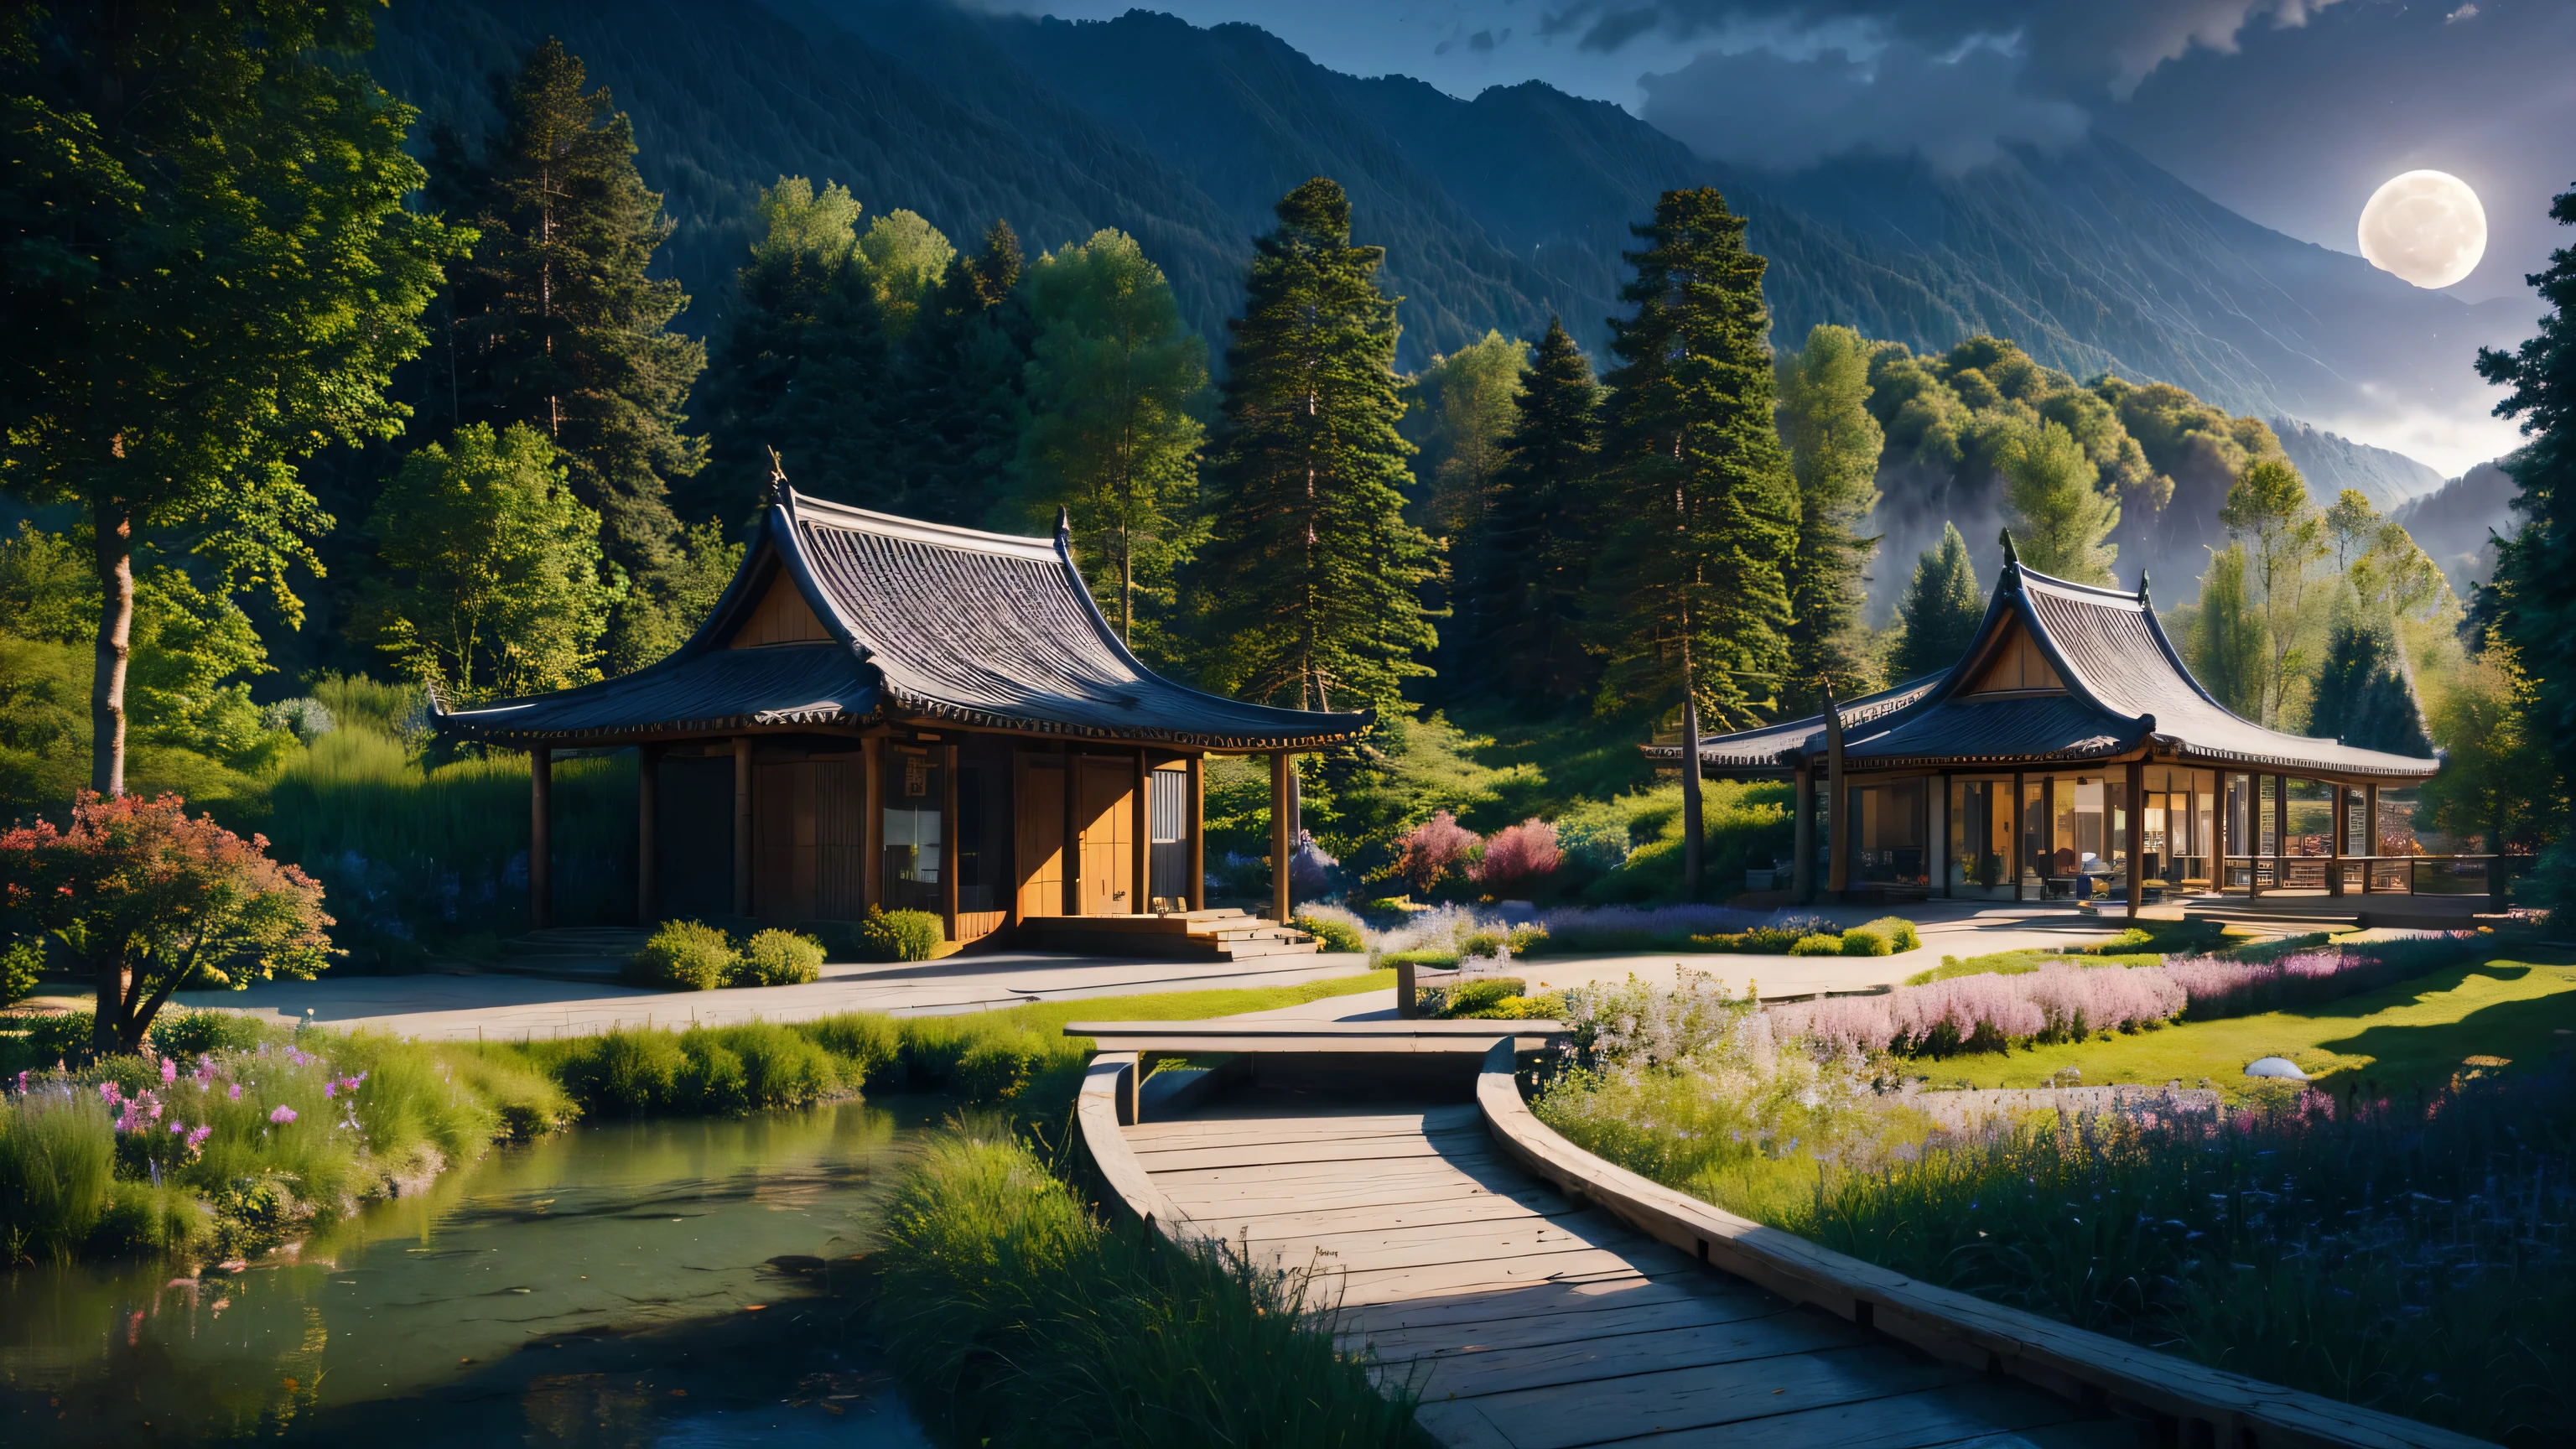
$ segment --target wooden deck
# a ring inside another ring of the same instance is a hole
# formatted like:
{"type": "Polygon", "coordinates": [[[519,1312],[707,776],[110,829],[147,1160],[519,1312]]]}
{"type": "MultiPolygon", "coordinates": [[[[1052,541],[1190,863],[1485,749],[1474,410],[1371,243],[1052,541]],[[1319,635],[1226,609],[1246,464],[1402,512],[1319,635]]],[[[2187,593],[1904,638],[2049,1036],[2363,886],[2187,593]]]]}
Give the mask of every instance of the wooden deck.
{"type": "Polygon", "coordinates": [[[1801,1307],[1719,1272],[1543,1185],[1501,1156],[1474,1102],[1419,1106],[1256,1092],[1221,1099],[1179,1120],[1118,1127],[1168,1214],[1164,1226],[1246,1244],[1257,1258],[1316,1269],[1323,1298],[1341,1304],[1341,1335],[1420,1395],[1419,1423],[1444,1443],[1476,1449],[1557,1449],[1647,1441],[1670,1446],[1866,1445],[1884,1449],[1973,1444],[1988,1449],[2139,1443],[2139,1425],[2100,1415],[2032,1386],[1939,1362],[1829,1314],[1801,1307]]]}

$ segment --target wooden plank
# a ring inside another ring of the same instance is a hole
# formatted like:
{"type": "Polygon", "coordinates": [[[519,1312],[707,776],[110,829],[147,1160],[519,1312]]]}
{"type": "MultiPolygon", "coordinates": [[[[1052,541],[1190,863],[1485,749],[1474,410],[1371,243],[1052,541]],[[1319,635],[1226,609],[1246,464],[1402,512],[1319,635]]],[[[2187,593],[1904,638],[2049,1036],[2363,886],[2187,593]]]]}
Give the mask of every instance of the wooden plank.
{"type": "Polygon", "coordinates": [[[1337,1214],[1367,1209],[1408,1210],[1447,1202],[1464,1203],[1488,1198],[1548,1205],[1546,1215],[1558,1215],[1558,1206],[1566,1201],[1551,1190],[1531,1188],[1507,1195],[1456,1180],[1424,1177],[1384,1183],[1362,1181],[1320,1184],[1292,1194],[1259,1184],[1197,1188],[1158,1177],[1153,1180],[1169,1199],[1196,1217],[1220,1216],[1235,1220],[1307,1210],[1337,1214]]]}
{"type": "Polygon", "coordinates": [[[1476,1403],[1490,1421],[1510,1425],[1510,1437],[1518,1449],[1572,1449],[1637,1436],[1736,1424],[1777,1414],[1894,1397],[1958,1380],[1963,1372],[1882,1347],[1870,1346],[1795,1353],[1774,1357],[1635,1374],[1624,1377],[1480,1395],[1476,1403]]]}
{"type": "Polygon", "coordinates": [[[1131,1213],[1150,1222],[1169,1223],[1180,1215],[1126,1151],[1118,1130],[1118,1100],[1123,1074],[1132,1074],[1140,1066],[1132,1054],[1102,1053],[1090,1062],[1077,1101],[1077,1121],[1098,1172],[1131,1213]]]}
{"type": "Polygon", "coordinates": [[[1468,1103],[1409,1113],[1380,1113],[1298,1117],[1276,1116],[1217,1116],[1201,1111],[1182,1118],[1145,1123],[1122,1129],[1132,1146],[1140,1150],[1208,1141],[1276,1142],[1428,1132],[1486,1131],[1474,1104],[1468,1103]]]}
{"type": "Polygon", "coordinates": [[[2006,1382],[1970,1379],[1929,1390],[1671,1433],[1655,1441],[1659,1449],[1805,1449],[1825,1444],[1841,1449],[2037,1449],[2029,1433],[2054,1428],[2073,1429],[2066,1443],[2093,1446],[2135,1438],[2136,1429],[2109,1423],[2069,1403],[2006,1382]]]}
{"type": "MultiPolygon", "coordinates": [[[[1443,1320],[1412,1328],[1379,1328],[1356,1326],[1340,1331],[1351,1351],[1363,1351],[1384,1362],[1442,1359],[1597,1340],[1620,1335],[1694,1329],[1794,1313],[1774,1297],[1749,1293],[1725,1297],[1682,1295],[1644,1303],[1611,1302],[1611,1306],[1472,1322],[1443,1320]]],[[[1479,1302],[1508,1298],[1512,1295],[1480,1295],[1479,1302]]]]}
{"type": "Polygon", "coordinates": [[[1264,1213],[1236,1213],[1228,1219],[1236,1228],[1250,1231],[1257,1238],[1331,1234],[1371,1227],[1384,1229],[1461,1226],[1530,1217],[1567,1217],[1587,1210],[1552,1192],[1536,1191],[1509,1197],[1479,1190],[1471,1194],[1449,1193],[1423,1202],[1380,1204],[1325,1210],[1296,1209],[1264,1213]]]}
{"type": "Polygon", "coordinates": [[[1334,1272],[1330,1274],[1341,1303],[1354,1307],[1472,1291],[1498,1291],[1551,1281],[1642,1281],[1644,1275],[1620,1253],[1596,1249],[1499,1262],[1490,1260],[1377,1270],[1334,1272]]]}
{"type": "Polygon", "coordinates": [[[1274,1255],[1293,1266],[1314,1259],[1341,1271],[1357,1272],[1481,1261],[1533,1266],[1562,1255],[1580,1253],[1620,1253],[1652,1242],[1624,1227],[1605,1233],[1597,1228],[1614,1226],[1597,1219],[1585,1225],[1592,1231],[1570,1231],[1563,1224],[1585,1219],[1532,1219],[1459,1228],[1373,1230],[1316,1237],[1254,1238],[1249,1246],[1256,1255],[1274,1255]]]}
{"type": "Polygon", "coordinates": [[[1477,1151],[1486,1147],[1487,1140],[1482,1132],[1432,1135],[1414,1134],[1348,1139],[1234,1146],[1189,1146],[1151,1150],[1129,1149],[1148,1172],[1177,1171],[1223,1167],[1259,1167],[1314,1163],[1351,1163],[1444,1157],[1455,1146],[1477,1151]]]}
{"type": "Polygon", "coordinates": [[[1514,1441],[1505,1435],[1470,1402],[1421,1404],[1415,1412],[1415,1422],[1441,1444],[1458,1449],[1514,1449],[1514,1441]]]}
{"type": "Polygon", "coordinates": [[[1426,1397],[1465,1398],[1550,1385],[1585,1383],[1646,1373],[1857,1346],[1865,1338],[1860,1330],[1815,1313],[1785,1312],[1723,1324],[1656,1328],[1648,1331],[1407,1361],[1432,1364],[1430,1376],[1417,1384],[1426,1397]]]}
{"type": "Polygon", "coordinates": [[[1814,1303],[1849,1319],[1866,1306],[1876,1330],[1955,1362],[1977,1363],[2067,1394],[2090,1388],[2231,1437],[2250,1426],[2264,1445],[2440,1446],[2459,1449],[2482,1442],[2446,1430],[2214,1369],[1906,1277],[1742,1218],[1621,1169],[1575,1146],[1539,1123],[1519,1097],[1511,1054],[1498,1048],[1489,1057],[1477,1093],[1499,1142],[1528,1168],[1614,1210],[1619,1217],[1666,1242],[1704,1252],[1712,1264],[1799,1302],[1814,1303]]]}
{"type": "Polygon", "coordinates": [[[1777,1297],[1739,1288],[1719,1290],[1715,1276],[1693,1270],[1689,1275],[1632,1276],[1611,1280],[1541,1282],[1504,1292],[1471,1292],[1450,1297],[1428,1297],[1353,1309],[1338,1319],[1337,1332],[1386,1336],[1403,1351],[1441,1340],[1436,1336],[1450,1333],[1462,1345],[1514,1323],[1533,1322],[1544,1332],[1552,1320],[1576,1321],[1598,1317],[1607,1324],[1624,1320],[1606,1315],[1669,1311],[1678,1313],[1710,1305],[1710,1311],[1732,1312],[1749,1304],[1764,1312],[1788,1311],[1777,1297]]]}
{"type": "MultiPolygon", "coordinates": [[[[1344,1144],[1357,1148],[1392,1142],[1432,1142],[1480,1149],[1491,1148],[1491,1136],[1480,1123],[1428,1125],[1414,1124],[1330,1128],[1319,1125],[1305,1130],[1265,1129],[1261,1124],[1248,1124],[1237,1130],[1184,1133],[1142,1133],[1132,1127],[1124,1130],[1130,1149],[1142,1158],[1159,1153],[1222,1147],[1269,1147],[1329,1150],[1344,1144]]],[[[1145,1127],[1165,1125],[1146,1122],[1145,1127]]]]}

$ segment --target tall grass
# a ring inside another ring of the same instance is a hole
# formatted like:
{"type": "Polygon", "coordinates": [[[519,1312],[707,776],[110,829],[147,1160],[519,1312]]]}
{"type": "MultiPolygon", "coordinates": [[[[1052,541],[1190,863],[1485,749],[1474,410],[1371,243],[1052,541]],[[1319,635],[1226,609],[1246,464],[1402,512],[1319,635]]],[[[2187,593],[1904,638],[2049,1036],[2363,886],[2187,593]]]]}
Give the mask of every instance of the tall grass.
{"type": "Polygon", "coordinates": [[[24,1259],[68,1260],[86,1242],[96,1225],[111,1181],[115,1155],[115,1135],[109,1114],[98,1098],[65,1085],[19,1093],[0,1114],[0,1249],[9,1261],[24,1259]]]}
{"type": "MultiPolygon", "coordinates": [[[[530,772],[525,754],[507,751],[432,766],[396,736],[362,724],[344,724],[291,761],[271,789],[265,830],[278,857],[295,861],[324,882],[343,933],[411,940],[425,934],[515,933],[525,929],[530,772]]],[[[635,765],[632,753],[558,761],[553,776],[555,920],[564,925],[621,924],[632,920],[635,880],[634,835],[635,765]]]]}
{"type": "Polygon", "coordinates": [[[876,1326],[917,1407],[942,1439],[958,1443],[1042,1443],[1065,1446],[1418,1445],[1410,1394],[1381,1395],[1363,1365],[1336,1353],[1326,1315],[1300,1272],[1261,1269],[1218,1247],[1180,1248],[1139,1234],[1106,1230],[1031,1150],[987,1119],[963,1123],[928,1144],[887,1207],[876,1326]]]}

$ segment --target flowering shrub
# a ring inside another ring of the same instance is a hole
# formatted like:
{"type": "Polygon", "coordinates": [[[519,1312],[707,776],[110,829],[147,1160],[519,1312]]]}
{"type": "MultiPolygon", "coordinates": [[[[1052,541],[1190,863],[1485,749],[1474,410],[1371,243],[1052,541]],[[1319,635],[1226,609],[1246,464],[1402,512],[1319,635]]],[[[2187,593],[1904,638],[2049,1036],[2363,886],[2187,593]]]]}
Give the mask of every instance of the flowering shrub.
{"type": "Polygon", "coordinates": [[[1499,898],[1526,895],[1533,887],[1558,871],[1561,861],[1555,825],[1533,818],[1499,831],[1485,844],[1484,852],[1471,871],[1474,879],[1490,895],[1499,898]]]}
{"type": "Polygon", "coordinates": [[[1301,831],[1299,841],[1290,858],[1289,879],[1292,899],[1311,899],[1329,892],[1339,861],[1318,843],[1310,832],[1301,831]]]}
{"type": "Polygon", "coordinates": [[[1444,809],[1400,836],[1395,841],[1397,854],[1390,873],[1403,880],[1416,894],[1426,894],[1451,875],[1463,871],[1471,862],[1471,855],[1481,843],[1478,836],[1458,825],[1452,813],[1444,809]]]}
{"type": "Polygon", "coordinates": [[[1711,905],[1689,904],[1658,907],[1621,906],[1574,907],[1545,911],[1541,919],[1551,950],[1560,952],[1637,950],[1681,947],[1697,936],[1743,931],[1764,921],[1763,913],[1711,905]]]}

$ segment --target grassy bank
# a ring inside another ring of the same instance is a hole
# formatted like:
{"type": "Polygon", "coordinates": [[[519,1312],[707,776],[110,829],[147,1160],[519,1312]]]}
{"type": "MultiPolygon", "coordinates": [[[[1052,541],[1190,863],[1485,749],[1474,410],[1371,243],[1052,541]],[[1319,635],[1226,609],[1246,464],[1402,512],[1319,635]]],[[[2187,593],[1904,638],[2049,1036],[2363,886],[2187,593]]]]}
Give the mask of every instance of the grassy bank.
{"type": "Polygon", "coordinates": [[[745,1112],[865,1092],[939,1091],[977,1105],[1003,1106],[1044,1130],[1060,1132],[1092,1044],[1061,1035],[1065,1022],[1086,1018],[1183,1019],[1264,1010],[1393,985],[1391,970],[1297,985],[1038,1003],[973,1015],[903,1018],[858,1011],[801,1023],[672,1029],[636,1028],[534,1042],[420,1043],[377,1032],[283,1031],[228,1012],[173,1012],[154,1028],[152,1053],[48,1070],[87,1039],[86,1017],[34,1018],[32,1031],[0,1035],[0,1260],[124,1255],[247,1257],[428,1179],[500,1142],[549,1132],[582,1116],[745,1112]]]}
{"type": "Polygon", "coordinates": [[[1007,1125],[990,1117],[970,1120],[928,1145],[889,1206],[879,1262],[876,1326],[917,1410],[941,1442],[954,1445],[1151,1446],[1255,1445],[1428,1446],[1412,1419],[1411,1395],[1382,1396],[1361,1364],[1338,1355],[1303,1274],[1259,1268],[1217,1248],[1187,1249],[1104,1225],[1007,1125]]]}
{"type": "MultiPolygon", "coordinates": [[[[1635,1171],[1825,1245],[1908,1274],[2246,1374],[2518,1444],[2569,1443],[2576,1402],[2564,1370],[2576,1356],[2576,1264],[2567,1253],[2576,1182],[2576,1071],[2549,1045],[2575,999],[2570,968],[2489,962],[2446,968],[2379,991],[2317,1006],[2003,1053],[2019,1074],[2082,1062],[2087,1083],[2118,1079],[2103,1054],[2201,1049],[2159,1059],[2146,1080],[2194,1079],[2183,1063],[2204,1060],[2241,1085],[2242,1061],[2299,1030],[2356,1059],[2320,1092],[2276,1082],[2221,1113],[2064,1118],[2052,1113],[1942,1131],[1918,1098],[1890,1089],[1920,1063],[1808,1049],[1773,1036],[1773,1017],[1709,990],[1569,992],[1586,1055],[1543,1087],[1535,1110],[1568,1138],[1635,1171]]],[[[1929,1065],[1936,1076],[1980,1060],[1956,1055],[1929,1065]]]]}

